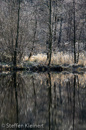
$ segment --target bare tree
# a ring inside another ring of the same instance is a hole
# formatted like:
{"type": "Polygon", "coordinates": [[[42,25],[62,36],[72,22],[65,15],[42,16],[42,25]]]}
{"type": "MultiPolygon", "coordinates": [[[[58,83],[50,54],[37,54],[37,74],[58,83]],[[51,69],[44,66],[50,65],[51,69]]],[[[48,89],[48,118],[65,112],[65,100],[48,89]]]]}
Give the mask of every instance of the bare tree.
{"type": "Polygon", "coordinates": [[[51,62],[52,50],[52,23],[51,19],[52,13],[52,1],[50,0],[49,3],[49,35],[48,48],[48,53],[47,58],[48,62],[48,66],[50,66],[51,62]]]}
{"type": "Polygon", "coordinates": [[[16,66],[17,64],[17,54],[18,44],[19,32],[19,26],[20,14],[20,0],[18,2],[18,10],[17,14],[18,12],[17,17],[17,28],[16,41],[14,53],[14,60],[13,65],[16,66]]]}
{"type": "Polygon", "coordinates": [[[76,28],[75,15],[75,0],[73,0],[73,12],[74,18],[73,18],[74,30],[74,40],[73,38],[74,42],[74,63],[76,63],[76,45],[75,47],[76,41],[76,28]]]}

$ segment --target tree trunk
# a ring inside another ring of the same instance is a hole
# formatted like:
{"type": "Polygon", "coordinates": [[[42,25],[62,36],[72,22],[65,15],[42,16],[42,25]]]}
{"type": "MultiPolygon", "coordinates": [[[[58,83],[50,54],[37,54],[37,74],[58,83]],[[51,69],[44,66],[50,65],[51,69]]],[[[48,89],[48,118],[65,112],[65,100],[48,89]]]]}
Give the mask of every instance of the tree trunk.
{"type": "Polygon", "coordinates": [[[35,28],[34,35],[32,48],[30,53],[29,58],[30,59],[33,54],[34,49],[34,45],[36,37],[37,27],[37,18],[35,16],[35,28]]]}
{"type": "Polygon", "coordinates": [[[55,24],[54,35],[54,43],[56,40],[56,33],[57,29],[56,31],[57,27],[57,16],[55,16],[55,24]]]}
{"type": "Polygon", "coordinates": [[[17,64],[17,55],[18,43],[19,31],[19,23],[20,11],[20,0],[19,0],[18,5],[19,3],[18,8],[18,13],[17,17],[18,15],[17,24],[17,30],[16,41],[14,53],[14,59],[13,64],[15,68],[17,64]]]}
{"type": "Polygon", "coordinates": [[[52,4],[51,0],[49,2],[49,40],[48,53],[48,60],[47,58],[48,62],[48,66],[50,66],[51,62],[52,50],[52,29],[51,25],[52,27],[51,22],[52,9],[52,4]]]}
{"type": "Polygon", "coordinates": [[[62,24],[63,18],[61,18],[60,27],[59,35],[58,42],[58,47],[61,42],[62,30],[62,24]]]}
{"type": "Polygon", "coordinates": [[[77,64],[79,60],[79,54],[80,44],[79,46],[80,43],[79,42],[81,42],[81,38],[82,32],[84,29],[85,22],[82,23],[84,24],[82,24],[79,36],[78,48],[77,60],[77,64]]]}
{"type": "Polygon", "coordinates": [[[76,63],[76,45],[75,47],[76,41],[76,27],[75,23],[76,25],[75,18],[75,0],[73,0],[73,9],[74,21],[73,19],[74,27],[74,36],[73,40],[74,44],[74,63],[76,63]]]}

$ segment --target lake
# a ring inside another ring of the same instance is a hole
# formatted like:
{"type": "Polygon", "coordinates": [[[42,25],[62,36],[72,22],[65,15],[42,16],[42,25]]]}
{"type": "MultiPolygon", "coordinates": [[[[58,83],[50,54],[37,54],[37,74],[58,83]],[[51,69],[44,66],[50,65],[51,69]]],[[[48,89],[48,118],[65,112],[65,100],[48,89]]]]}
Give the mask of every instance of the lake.
{"type": "Polygon", "coordinates": [[[0,130],[8,130],[12,129],[15,130],[19,129],[26,130],[24,129],[33,130],[82,130],[86,130],[86,74],[76,74],[64,72],[58,73],[52,73],[54,72],[46,73],[48,72],[42,73],[21,72],[15,72],[13,73],[1,73],[0,76],[0,130]]]}

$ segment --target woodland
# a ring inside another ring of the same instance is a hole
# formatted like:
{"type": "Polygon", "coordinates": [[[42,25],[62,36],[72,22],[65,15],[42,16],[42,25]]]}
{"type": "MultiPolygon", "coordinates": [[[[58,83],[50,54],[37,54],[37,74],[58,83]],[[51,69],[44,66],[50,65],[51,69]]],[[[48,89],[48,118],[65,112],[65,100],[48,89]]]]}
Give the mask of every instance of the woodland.
{"type": "Polygon", "coordinates": [[[86,1],[84,0],[30,0],[0,0],[0,66],[3,67],[7,67],[9,66],[15,68],[19,67],[22,68],[28,68],[31,66],[45,66],[48,68],[51,66],[68,66],[69,69],[73,66],[82,67],[82,65],[85,69],[86,63],[86,13],[85,8],[86,10],[86,1]]]}

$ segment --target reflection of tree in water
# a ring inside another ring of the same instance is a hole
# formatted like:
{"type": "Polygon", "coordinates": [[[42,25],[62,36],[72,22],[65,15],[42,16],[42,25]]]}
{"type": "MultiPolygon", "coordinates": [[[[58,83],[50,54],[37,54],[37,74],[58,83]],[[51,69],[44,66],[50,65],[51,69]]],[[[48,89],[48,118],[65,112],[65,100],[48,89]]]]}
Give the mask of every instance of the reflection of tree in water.
{"type": "Polygon", "coordinates": [[[1,114],[0,112],[1,117],[3,117],[0,122],[1,124],[1,122],[8,123],[6,122],[10,123],[14,123],[18,122],[18,99],[20,95],[20,99],[22,97],[25,90],[23,86],[24,86],[24,80],[22,79],[21,78],[19,74],[17,75],[16,73],[12,73],[14,74],[6,76],[1,76],[0,79],[1,77],[1,81],[0,94],[1,92],[0,97],[1,102],[0,104],[1,112],[0,110],[1,114]]]}
{"type": "MultiPolygon", "coordinates": [[[[58,130],[56,129],[60,130],[64,128],[64,130],[69,129],[77,130],[80,126],[80,129],[86,128],[86,124],[83,128],[82,124],[85,123],[86,123],[85,109],[86,103],[85,104],[86,99],[85,95],[81,86],[79,86],[79,80],[78,75],[73,75],[70,79],[69,77],[64,81],[62,82],[60,77],[59,76],[59,80],[55,81],[52,83],[52,74],[49,74],[48,79],[48,83],[49,89],[48,87],[49,97],[49,130],[51,129],[58,130]],[[78,90],[81,89],[81,91],[78,90]],[[81,124],[78,123],[82,122],[81,123],[81,124]]],[[[85,92],[86,94],[86,91],[85,92]]]]}
{"type": "Polygon", "coordinates": [[[6,77],[1,76],[1,80],[2,82],[1,84],[2,88],[0,88],[0,92],[2,92],[0,96],[1,104],[0,102],[1,108],[1,112],[0,110],[2,117],[1,115],[0,125],[3,121],[3,123],[7,123],[7,122],[12,124],[17,122],[22,124],[29,123],[34,124],[32,123],[40,124],[44,124],[43,122],[45,121],[46,113],[44,115],[44,110],[47,109],[45,105],[44,107],[44,103],[46,103],[47,95],[44,100],[44,93],[45,95],[46,85],[44,81],[42,84],[42,81],[38,79],[36,79],[36,77],[32,75],[23,76],[19,74],[15,73],[13,75],[5,76],[6,77]],[[44,88],[45,85],[45,90],[44,88]]]}
{"type": "Polygon", "coordinates": [[[49,130],[51,129],[51,114],[52,104],[51,91],[51,76],[49,72],[48,74],[47,84],[48,86],[48,91],[49,101],[48,99],[49,103],[48,111],[49,113],[49,130]]]}
{"type": "Polygon", "coordinates": [[[62,79],[61,75],[57,73],[57,79],[56,79],[55,75],[53,80],[53,75],[52,73],[38,74],[25,74],[13,73],[15,74],[4,76],[0,76],[0,102],[1,100],[0,107],[1,108],[0,115],[1,115],[0,122],[7,123],[11,123],[18,122],[22,124],[26,123],[37,124],[44,124],[45,129],[53,130],[62,130],[64,127],[64,130],[70,129],[74,129],[74,130],[78,129],[78,125],[81,129],[82,128],[82,124],[86,124],[86,109],[85,111],[86,105],[86,89],[82,87],[80,82],[79,80],[79,76],[77,75],[68,76],[64,75],[65,78],[62,79]]]}

